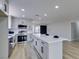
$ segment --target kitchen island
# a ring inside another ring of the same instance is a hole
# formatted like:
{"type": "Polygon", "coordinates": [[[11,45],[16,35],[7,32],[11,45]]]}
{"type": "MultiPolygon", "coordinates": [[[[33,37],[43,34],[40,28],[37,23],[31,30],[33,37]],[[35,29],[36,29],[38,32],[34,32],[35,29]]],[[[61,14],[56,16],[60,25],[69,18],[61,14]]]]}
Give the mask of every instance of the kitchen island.
{"type": "Polygon", "coordinates": [[[63,45],[62,38],[53,38],[53,36],[39,35],[41,34],[35,35],[37,34],[33,34],[32,36],[31,34],[31,37],[33,41],[33,46],[36,50],[39,55],[40,55],[42,59],[63,59],[63,53],[62,55],[63,51],[63,47],[62,43],[63,45]]]}

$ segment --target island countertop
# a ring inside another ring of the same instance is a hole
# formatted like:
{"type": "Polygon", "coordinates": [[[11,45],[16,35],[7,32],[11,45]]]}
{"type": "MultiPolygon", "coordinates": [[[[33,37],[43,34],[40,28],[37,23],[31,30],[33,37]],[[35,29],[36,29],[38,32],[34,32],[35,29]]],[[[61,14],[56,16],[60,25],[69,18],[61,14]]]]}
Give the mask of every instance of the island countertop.
{"type": "Polygon", "coordinates": [[[37,34],[33,34],[33,36],[37,37],[39,39],[45,41],[43,42],[51,43],[56,42],[63,41],[63,38],[53,38],[53,36],[49,36],[37,34]]]}

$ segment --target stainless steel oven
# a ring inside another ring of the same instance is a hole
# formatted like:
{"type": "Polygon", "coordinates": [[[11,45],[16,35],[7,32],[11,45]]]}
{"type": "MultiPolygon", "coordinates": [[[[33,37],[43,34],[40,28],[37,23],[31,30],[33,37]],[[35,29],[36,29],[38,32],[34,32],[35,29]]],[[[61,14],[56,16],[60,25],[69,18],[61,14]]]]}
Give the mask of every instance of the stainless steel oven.
{"type": "Polygon", "coordinates": [[[18,35],[18,42],[28,41],[27,40],[27,35],[18,35]]]}

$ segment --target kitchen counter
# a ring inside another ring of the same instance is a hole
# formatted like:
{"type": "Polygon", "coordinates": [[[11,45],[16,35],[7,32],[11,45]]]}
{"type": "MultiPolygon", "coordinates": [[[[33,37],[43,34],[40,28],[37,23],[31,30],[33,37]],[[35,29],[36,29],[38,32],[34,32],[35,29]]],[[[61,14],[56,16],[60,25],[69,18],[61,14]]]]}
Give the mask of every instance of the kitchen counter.
{"type": "Polygon", "coordinates": [[[8,34],[8,39],[12,37],[13,37],[19,33],[15,33],[13,34],[8,34]]]}
{"type": "Polygon", "coordinates": [[[40,55],[42,59],[63,59],[63,41],[62,43],[63,39],[64,38],[53,38],[53,36],[50,36],[49,34],[49,36],[37,34],[31,34],[32,37],[31,37],[33,40],[33,44],[34,48],[38,51],[36,52],[40,54],[38,55],[40,55]]]}

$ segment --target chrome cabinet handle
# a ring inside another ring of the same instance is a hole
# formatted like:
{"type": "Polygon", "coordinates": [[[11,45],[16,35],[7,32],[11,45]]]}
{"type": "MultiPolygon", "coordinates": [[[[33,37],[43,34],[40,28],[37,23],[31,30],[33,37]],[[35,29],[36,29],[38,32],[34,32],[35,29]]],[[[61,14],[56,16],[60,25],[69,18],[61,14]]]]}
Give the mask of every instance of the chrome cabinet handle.
{"type": "Polygon", "coordinates": [[[45,48],[41,47],[41,53],[44,53],[44,49],[45,48]]]}
{"type": "Polygon", "coordinates": [[[37,45],[37,41],[35,41],[35,45],[37,45]]]}

